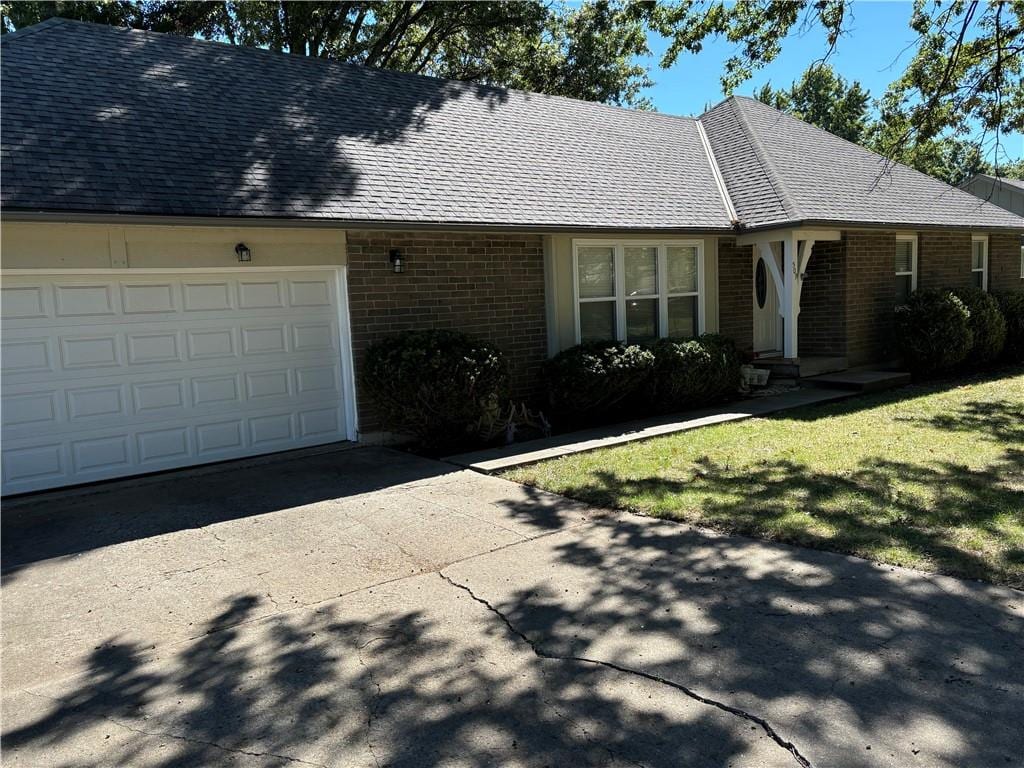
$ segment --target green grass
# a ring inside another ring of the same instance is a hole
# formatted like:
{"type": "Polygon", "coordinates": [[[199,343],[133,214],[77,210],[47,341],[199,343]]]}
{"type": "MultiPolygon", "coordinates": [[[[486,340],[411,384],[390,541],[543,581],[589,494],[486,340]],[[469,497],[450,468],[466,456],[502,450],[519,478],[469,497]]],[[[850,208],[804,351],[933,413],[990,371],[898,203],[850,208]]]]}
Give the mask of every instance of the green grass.
{"type": "Polygon", "coordinates": [[[876,561],[985,580],[1024,589],[1024,370],[1018,367],[983,378],[915,386],[751,420],[716,426],[549,461],[508,471],[504,477],[591,503],[799,545],[848,553],[876,561]]]}

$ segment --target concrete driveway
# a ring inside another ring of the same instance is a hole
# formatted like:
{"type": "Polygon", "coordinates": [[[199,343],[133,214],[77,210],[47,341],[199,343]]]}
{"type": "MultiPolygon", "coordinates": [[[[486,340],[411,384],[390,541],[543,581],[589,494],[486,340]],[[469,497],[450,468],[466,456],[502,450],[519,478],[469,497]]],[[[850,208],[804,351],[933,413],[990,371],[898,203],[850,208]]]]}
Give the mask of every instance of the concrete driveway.
{"type": "Polygon", "coordinates": [[[385,449],[358,449],[182,474],[87,493],[6,504],[3,525],[3,760],[5,766],[689,766],[1020,766],[1024,752],[1024,595],[1015,591],[870,564],[862,560],[731,537],[627,515],[602,514],[553,495],[385,449]]]}

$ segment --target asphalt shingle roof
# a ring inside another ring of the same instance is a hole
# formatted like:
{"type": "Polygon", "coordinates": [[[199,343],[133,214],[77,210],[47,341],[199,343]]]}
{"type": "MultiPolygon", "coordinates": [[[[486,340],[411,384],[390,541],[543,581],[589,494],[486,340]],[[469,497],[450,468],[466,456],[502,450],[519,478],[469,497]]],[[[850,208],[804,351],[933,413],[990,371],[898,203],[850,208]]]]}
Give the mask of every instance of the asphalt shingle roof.
{"type": "MultiPolygon", "coordinates": [[[[184,38],[53,19],[2,39],[2,203],[4,210],[120,214],[325,219],[349,222],[716,231],[733,230],[695,119],[629,110],[575,100],[418,76],[184,38]]],[[[734,97],[700,118],[743,227],[759,227],[806,221],[1024,228],[1024,219],[899,165],[880,177],[880,157],[755,102],[734,97]]]]}
{"type": "Polygon", "coordinates": [[[710,110],[699,119],[705,126],[739,219],[748,227],[763,227],[798,222],[840,223],[906,226],[1024,227],[1024,219],[902,164],[893,163],[866,149],[747,97],[733,97],[710,110]],[[761,176],[771,180],[766,185],[761,176]]]}
{"type": "Polygon", "coordinates": [[[3,43],[3,205],[11,209],[62,209],[119,213],[324,218],[357,220],[633,228],[729,229],[730,225],[694,120],[257,50],[170,36],[65,21],[3,43]]]}

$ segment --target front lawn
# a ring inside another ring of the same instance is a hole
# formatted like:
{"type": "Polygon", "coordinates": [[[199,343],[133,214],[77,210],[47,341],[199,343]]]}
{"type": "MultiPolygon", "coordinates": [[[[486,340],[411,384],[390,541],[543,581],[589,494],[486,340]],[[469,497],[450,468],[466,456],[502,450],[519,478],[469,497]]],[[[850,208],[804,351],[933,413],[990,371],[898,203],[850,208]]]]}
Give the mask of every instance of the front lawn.
{"type": "Polygon", "coordinates": [[[1024,589],[1024,369],[1017,368],[984,378],[916,386],[761,418],[716,426],[540,463],[506,472],[508,478],[601,506],[619,508],[759,537],[854,554],[877,561],[986,580],[1024,589]]]}

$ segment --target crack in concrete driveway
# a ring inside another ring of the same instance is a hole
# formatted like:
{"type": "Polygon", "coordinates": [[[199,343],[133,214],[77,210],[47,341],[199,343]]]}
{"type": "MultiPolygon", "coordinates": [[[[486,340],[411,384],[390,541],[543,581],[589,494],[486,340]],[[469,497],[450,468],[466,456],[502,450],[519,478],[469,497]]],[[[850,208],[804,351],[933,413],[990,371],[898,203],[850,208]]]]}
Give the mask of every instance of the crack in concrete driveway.
{"type": "Polygon", "coordinates": [[[531,650],[539,659],[573,662],[600,666],[617,672],[635,676],[669,687],[682,693],[695,701],[749,721],[757,725],[781,748],[790,753],[802,768],[814,768],[810,762],[793,743],[782,738],[772,726],[763,718],[739,708],[700,694],[682,683],[636,669],[630,668],[608,661],[584,656],[564,655],[548,652],[538,643],[532,640],[515,626],[506,614],[486,600],[477,595],[468,586],[458,583],[442,572],[438,572],[438,576],[448,584],[467,593],[473,600],[485,607],[502,621],[510,633],[528,645],[531,650]]]}

